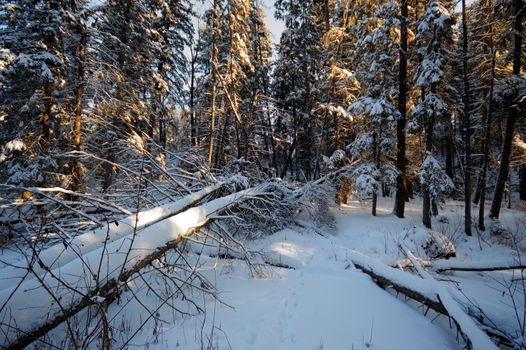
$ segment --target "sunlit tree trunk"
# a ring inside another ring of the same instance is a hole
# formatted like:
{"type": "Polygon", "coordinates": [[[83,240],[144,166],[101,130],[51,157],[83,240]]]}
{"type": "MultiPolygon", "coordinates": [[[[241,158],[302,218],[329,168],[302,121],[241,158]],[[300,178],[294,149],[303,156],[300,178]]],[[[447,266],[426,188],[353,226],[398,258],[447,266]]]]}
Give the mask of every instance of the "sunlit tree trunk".
{"type": "MultiPolygon", "coordinates": [[[[76,97],[74,128],[74,148],[78,153],[81,149],[81,137],[83,105],[85,81],[85,61],[87,38],[86,25],[83,23],[79,25],[79,40],[80,38],[77,54],[77,74],[76,97]]],[[[81,166],[78,154],[74,161],[72,176],[73,184],[73,188],[75,191],[79,189],[81,177],[81,166]]]]}
{"type": "Polygon", "coordinates": [[[210,139],[208,157],[208,163],[211,167],[213,160],[215,136],[216,105],[217,85],[217,80],[216,73],[217,53],[218,53],[217,46],[218,37],[217,35],[219,23],[218,8],[218,0],[214,0],[213,7],[212,34],[211,57],[211,70],[212,78],[211,101],[211,120],[209,133],[210,139]]]}

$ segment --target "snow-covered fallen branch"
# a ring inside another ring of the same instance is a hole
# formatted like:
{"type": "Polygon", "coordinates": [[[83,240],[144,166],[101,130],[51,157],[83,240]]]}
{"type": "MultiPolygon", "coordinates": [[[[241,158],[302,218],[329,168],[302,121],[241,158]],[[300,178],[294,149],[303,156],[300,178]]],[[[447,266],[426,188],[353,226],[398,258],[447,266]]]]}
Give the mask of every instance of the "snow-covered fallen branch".
{"type": "MultiPolygon", "coordinates": [[[[267,187],[260,186],[213,200],[198,207],[192,208],[151,225],[139,232],[135,230],[130,234],[86,253],[81,258],[75,259],[57,268],[48,270],[42,275],[34,274],[36,278],[25,281],[18,286],[4,289],[0,293],[0,300],[6,301],[0,310],[0,342],[8,349],[23,348],[86,307],[100,300],[110,303],[116,298],[131,276],[163,255],[197,230],[211,221],[214,216],[229,208],[245,201],[267,195],[267,187]],[[13,293],[15,287],[17,292],[13,293]]],[[[29,265],[27,269],[31,272],[35,266],[29,265]]]]}
{"type": "MultiPolygon", "coordinates": [[[[523,262],[513,258],[508,258],[508,259],[473,261],[463,261],[456,259],[451,259],[427,260],[417,259],[418,263],[424,267],[428,268],[435,272],[452,271],[472,271],[476,272],[509,270],[518,269],[526,269],[526,264],[523,262]]],[[[395,267],[413,267],[414,265],[410,259],[404,259],[398,261],[391,266],[395,267]]]]}
{"type": "Polygon", "coordinates": [[[460,306],[458,302],[456,302],[446,286],[436,281],[420,264],[410,250],[404,247],[404,251],[408,259],[412,262],[414,267],[422,278],[431,285],[436,292],[438,298],[446,310],[448,315],[453,319],[462,333],[465,334],[472,349],[498,349],[497,347],[481,329],[476,325],[474,321],[460,306]]]}
{"type": "Polygon", "coordinates": [[[35,254],[32,258],[36,260],[31,274],[27,274],[27,264],[33,262],[24,259],[0,270],[2,277],[0,281],[0,290],[19,284],[24,279],[32,278],[36,275],[42,275],[47,271],[59,268],[75,259],[79,258],[96,249],[139,231],[177,214],[194,206],[208,196],[212,195],[223,187],[225,183],[218,183],[186,196],[177,201],[131,215],[118,221],[108,223],[96,230],[79,235],[68,241],[54,245],[35,254]]]}
{"type": "Polygon", "coordinates": [[[453,298],[450,291],[429,276],[415,258],[413,262],[418,271],[424,276],[424,279],[398,269],[393,268],[366,256],[358,252],[352,251],[349,257],[355,266],[372,277],[375,282],[384,289],[390,287],[399,292],[413,299],[418,301],[439,313],[447,315],[453,319],[462,333],[466,336],[473,349],[499,349],[481,329],[476,325],[474,320],[470,318],[453,298]]]}

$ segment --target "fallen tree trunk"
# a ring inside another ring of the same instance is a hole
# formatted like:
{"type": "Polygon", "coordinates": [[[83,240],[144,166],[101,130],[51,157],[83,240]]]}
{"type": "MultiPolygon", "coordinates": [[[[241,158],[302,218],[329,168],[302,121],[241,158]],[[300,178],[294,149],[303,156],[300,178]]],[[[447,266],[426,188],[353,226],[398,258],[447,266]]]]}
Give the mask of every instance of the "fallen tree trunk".
{"type": "Polygon", "coordinates": [[[36,276],[61,267],[74,260],[92,251],[116,241],[126,236],[145,229],[194,206],[207,197],[212,195],[224,187],[224,183],[219,183],[185,196],[177,201],[131,215],[118,221],[108,223],[96,230],[79,235],[63,244],[57,244],[39,252],[37,256],[32,257],[38,260],[30,274],[27,273],[27,258],[0,270],[1,277],[0,284],[0,290],[12,287],[36,276]]]}
{"type": "Polygon", "coordinates": [[[422,279],[401,270],[398,270],[383,264],[357,252],[350,252],[350,258],[354,265],[366,274],[370,275],[379,286],[385,289],[391,287],[395,290],[423,304],[439,313],[446,315],[452,318],[460,331],[465,335],[469,346],[474,349],[499,349],[489,338],[461,308],[459,304],[453,300],[449,291],[435,281],[428,279],[422,279]]]}
{"type": "MultiPolygon", "coordinates": [[[[150,264],[182,241],[213,220],[215,216],[230,207],[248,199],[253,199],[266,194],[265,186],[238,192],[212,201],[161,221],[139,232],[122,238],[97,249],[54,270],[49,270],[41,276],[35,274],[36,278],[23,282],[15,294],[11,289],[0,290],[0,300],[7,300],[0,312],[0,328],[1,336],[0,341],[6,349],[17,349],[25,347],[88,306],[103,302],[110,303],[120,294],[121,288],[131,276],[150,264]]],[[[31,272],[33,266],[27,266],[31,272]]]]}
{"type": "MultiPolygon", "coordinates": [[[[454,259],[441,259],[432,261],[428,260],[417,259],[418,263],[424,267],[430,268],[431,270],[436,272],[453,271],[474,271],[472,272],[498,271],[518,269],[526,269],[526,263],[517,259],[510,258],[510,259],[491,260],[479,261],[461,261],[454,259]]],[[[394,267],[400,267],[405,268],[414,266],[410,259],[402,259],[391,265],[394,267]]]]}

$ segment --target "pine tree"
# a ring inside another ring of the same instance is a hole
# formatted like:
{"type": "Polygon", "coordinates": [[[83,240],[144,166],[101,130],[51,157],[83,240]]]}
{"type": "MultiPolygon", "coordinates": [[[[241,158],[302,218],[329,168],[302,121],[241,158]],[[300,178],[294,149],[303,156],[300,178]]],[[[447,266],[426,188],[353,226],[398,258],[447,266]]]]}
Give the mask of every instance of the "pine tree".
{"type": "Polygon", "coordinates": [[[188,103],[187,98],[186,85],[189,73],[185,49],[190,46],[194,31],[192,21],[193,15],[191,3],[187,0],[151,0],[152,25],[159,34],[160,49],[155,59],[157,67],[152,67],[155,73],[154,77],[156,81],[153,93],[154,100],[152,101],[155,112],[150,119],[149,135],[153,140],[155,127],[158,123],[158,140],[162,146],[166,148],[169,117],[168,109],[172,109],[178,106],[184,106],[188,103]]]}
{"type": "Polygon", "coordinates": [[[104,12],[100,13],[96,26],[98,37],[93,39],[94,62],[98,65],[93,70],[90,84],[96,92],[93,99],[92,115],[98,118],[93,127],[89,144],[98,146],[88,150],[103,160],[103,176],[102,187],[105,192],[113,185],[117,174],[115,165],[118,156],[121,163],[134,160],[137,153],[147,152],[150,147],[149,140],[153,128],[151,116],[157,112],[153,106],[152,98],[157,92],[165,93],[169,90],[166,83],[154,69],[158,64],[156,57],[161,57],[162,46],[159,32],[154,29],[153,14],[147,2],[135,0],[116,0],[109,2],[104,12]]]}
{"type": "Polygon", "coordinates": [[[422,100],[413,110],[412,128],[419,124],[425,131],[425,152],[420,176],[423,196],[423,222],[426,227],[431,228],[431,221],[432,205],[443,198],[444,194],[450,192],[453,184],[447,175],[443,174],[433,154],[433,136],[436,121],[443,117],[448,108],[444,96],[444,89],[447,89],[445,78],[445,70],[447,57],[444,48],[445,43],[451,39],[451,30],[452,20],[448,10],[440,1],[430,0],[424,13],[418,24],[417,40],[422,54],[422,60],[415,75],[415,86],[422,90],[422,100]]]}
{"type": "Polygon", "coordinates": [[[289,126],[289,134],[287,139],[292,140],[289,144],[289,148],[283,156],[285,163],[280,174],[283,178],[290,168],[292,176],[295,168],[296,179],[303,180],[310,180],[314,174],[315,153],[312,146],[317,144],[315,130],[319,122],[313,112],[319,103],[324,102],[323,95],[320,89],[320,78],[324,60],[322,54],[323,50],[322,39],[326,26],[324,5],[317,1],[279,0],[275,3],[276,9],[276,17],[284,21],[287,29],[283,32],[278,49],[278,58],[274,73],[274,80],[273,89],[278,108],[282,114],[280,122],[289,126]],[[295,157],[293,164],[293,153],[295,157]]]}
{"type": "Polygon", "coordinates": [[[354,172],[354,182],[356,189],[361,197],[367,197],[372,196],[372,214],[376,215],[377,198],[379,190],[385,187],[392,188],[395,184],[397,173],[390,161],[395,142],[393,136],[393,131],[396,123],[400,116],[399,112],[395,105],[394,97],[397,93],[396,68],[396,54],[398,50],[398,45],[395,33],[399,26],[396,4],[388,2],[375,10],[372,18],[358,27],[357,37],[362,38],[357,41],[354,61],[356,65],[356,75],[361,84],[363,93],[349,108],[350,113],[362,126],[355,141],[351,144],[353,156],[360,159],[362,163],[354,172]]]}
{"type": "MultiPolygon", "coordinates": [[[[512,145],[516,121],[521,113],[523,107],[515,100],[513,105],[510,107],[506,125],[505,135],[496,186],[489,216],[497,220],[499,217],[505,185],[508,178],[512,145]]],[[[520,75],[521,69],[522,47],[522,34],[523,28],[522,23],[524,16],[526,5],[522,0],[512,0],[512,9],[513,17],[512,21],[514,44],[512,50],[512,58],[513,66],[512,75],[513,79],[519,81],[524,79],[520,75]]],[[[522,98],[519,94],[518,98],[522,98]]]]}
{"type": "Polygon", "coordinates": [[[260,163],[259,158],[261,154],[266,155],[267,161],[267,166],[259,165],[270,175],[275,175],[277,167],[276,150],[273,134],[272,121],[272,105],[270,99],[270,79],[272,48],[272,42],[269,30],[264,20],[265,16],[262,8],[258,1],[252,1],[251,12],[247,22],[250,30],[248,50],[248,54],[251,59],[253,69],[246,72],[247,79],[242,90],[242,95],[241,110],[248,120],[248,136],[251,144],[252,154],[252,160],[260,163]]]}
{"type": "Polygon", "coordinates": [[[329,28],[324,34],[322,55],[326,62],[321,73],[320,90],[326,92],[322,100],[318,105],[316,112],[320,117],[319,144],[316,157],[316,176],[319,176],[326,164],[327,157],[332,157],[335,153],[340,153],[351,140],[350,123],[351,119],[345,109],[354,101],[359,90],[352,67],[351,55],[347,54],[354,48],[355,42],[350,34],[352,26],[350,20],[351,4],[349,0],[329,3],[323,8],[332,13],[329,28]]]}
{"type": "Polygon", "coordinates": [[[2,150],[1,162],[6,163],[5,172],[2,176],[7,182],[19,185],[52,185],[60,182],[59,173],[64,171],[55,160],[55,154],[58,139],[64,137],[61,133],[67,101],[65,94],[68,88],[67,73],[72,68],[71,61],[64,42],[72,34],[69,19],[70,2],[57,0],[47,1],[21,1],[3,4],[0,20],[1,21],[0,40],[2,44],[2,66],[0,82],[2,88],[0,92],[0,111],[2,130],[0,137],[0,146],[2,150]]]}

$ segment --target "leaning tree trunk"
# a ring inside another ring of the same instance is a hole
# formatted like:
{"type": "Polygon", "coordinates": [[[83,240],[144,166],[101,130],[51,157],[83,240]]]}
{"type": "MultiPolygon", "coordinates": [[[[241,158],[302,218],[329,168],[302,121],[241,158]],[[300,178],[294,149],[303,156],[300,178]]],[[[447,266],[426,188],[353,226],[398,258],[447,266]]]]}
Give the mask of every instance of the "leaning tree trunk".
{"type": "Polygon", "coordinates": [[[395,206],[394,210],[397,217],[404,218],[405,202],[407,200],[406,165],[406,136],[405,132],[406,124],[407,100],[407,28],[408,6],[408,0],[403,0],[400,5],[401,12],[400,31],[400,46],[399,53],[400,57],[399,72],[399,85],[398,108],[400,115],[397,124],[397,157],[396,164],[399,174],[397,177],[397,189],[395,201],[395,206]]]}
{"type": "MultiPolygon", "coordinates": [[[[504,191],[506,182],[508,177],[515,123],[520,116],[520,110],[518,106],[511,106],[508,115],[504,141],[500,163],[500,166],[493,200],[489,216],[496,219],[499,217],[504,191]]],[[[521,69],[522,34],[522,19],[524,15],[524,8],[525,6],[522,0],[513,0],[513,8],[514,16],[513,29],[514,37],[513,60],[513,74],[519,77],[521,69]]]]}

